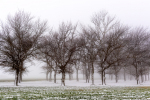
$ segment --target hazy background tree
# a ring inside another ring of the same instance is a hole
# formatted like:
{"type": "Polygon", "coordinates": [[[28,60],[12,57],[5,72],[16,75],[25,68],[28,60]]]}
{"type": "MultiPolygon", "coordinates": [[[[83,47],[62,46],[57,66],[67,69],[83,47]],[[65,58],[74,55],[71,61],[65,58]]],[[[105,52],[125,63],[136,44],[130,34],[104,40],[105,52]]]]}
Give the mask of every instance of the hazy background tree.
{"type": "Polygon", "coordinates": [[[83,36],[85,40],[86,45],[84,46],[85,48],[85,50],[87,58],[88,61],[87,61],[89,68],[89,73],[91,70],[91,75],[92,85],[94,85],[94,69],[95,67],[94,66],[96,58],[97,52],[96,44],[97,40],[96,42],[96,36],[95,31],[90,27],[85,28],[87,27],[83,27],[82,30],[83,36]]]}
{"type": "Polygon", "coordinates": [[[133,67],[129,69],[132,70],[132,73],[129,73],[134,76],[137,81],[137,84],[139,84],[139,79],[140,75],[142,75],[148,73],[147,68],[148,65],[149,67],[149,38],[150,36],[146,29],[140,27],[133,29],[132,29],[129,34],[126,40],[126,45],[127,49],[128,59],[126,63],[130,64],[127,66],[133,67]]]}
{"type": "Polygon", "coordinates": [[[117,62],[110,57],[114,54],[112,53],[119,48],[121,44],[116,44],[118,43],[116,42],[120,43],[119,42],[121,43],[120,39],[124,33],[125,32],[125,28],[121,27],[119,22],[117,21],[116,21],[115,17],[110,16],[107,11],[101,11],[101,12],[94,14],[91,20],[94,25],[95,35],[96,33],[97,46],[97,50],[98,58],[97,62],[99,66],[99,71],[101,75],[102,85],[105,83],[105,70],[109,68],[113,64],[117,62]]]}

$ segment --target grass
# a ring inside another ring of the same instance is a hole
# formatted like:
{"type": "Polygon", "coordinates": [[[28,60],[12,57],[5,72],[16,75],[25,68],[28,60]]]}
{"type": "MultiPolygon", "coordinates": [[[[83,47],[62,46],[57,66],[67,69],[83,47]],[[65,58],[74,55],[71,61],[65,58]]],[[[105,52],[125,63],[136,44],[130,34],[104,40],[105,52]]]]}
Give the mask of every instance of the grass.
{"type": "Polygon", "coordinates": [[[53,100],[81,100],[79,99],[85,100],[83,99],[90,100],[106,100],[111,99],[115,100],[130,99],[135,100],[140,99],[144,100],[150,98],[150,87],[100,87],[96,86],[86,87],[70,87],[72,86],[67,87],[63,87],[59,86],[61,87],[0,87],[0,98],[1,100],[5,99],[9,100],[26,99],[36,99],[53,100]]]}

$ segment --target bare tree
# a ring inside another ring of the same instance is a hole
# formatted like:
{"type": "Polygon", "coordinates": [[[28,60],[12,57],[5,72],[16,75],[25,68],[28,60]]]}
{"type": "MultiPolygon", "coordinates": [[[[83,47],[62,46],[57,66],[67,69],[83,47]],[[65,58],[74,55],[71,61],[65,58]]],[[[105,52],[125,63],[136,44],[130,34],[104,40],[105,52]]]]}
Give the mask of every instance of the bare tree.
{"type": "Polygon", "coordinates": [[[149,73],[147,71],[147,66],[149,66],[149,59],[148,61],[149,57],[149,33],[145,30],[147,29],[142,28],[139,28],[139,27],[132,30],[131,31],[129,35],[126,40],[127,45],[125,46],[127,47],[128,61],[129,66],[133,67],[129,69],[132,69],[132,73],[129,74],[133,75],[136,78],[137,82],[138,85],[139,83],[139,78],[140,74],[141,76],[145,73],[149,73]]]}
{"type": "Polygon", "coordinates": [[[83,80],[85,78],[86,79],[86,83],[89,83],[90,77],[91,67],[90,69],[89,62],[87,52],[85,48],[86,47],[83,47],[80,53],[80,61],[82,64],[83,80]]]}
{"type": "Polygon", "coordinates": [[[2,38],[0,53],[1,53],[0,61],[0,65],[6,68],[7,68],[7,70],[11,72],[15,72],[15,85],[18,86],[19,73],[21,77],[20,77],[22,80],[22,74],[25,70],[26,72],[26,67],[23,65],[26,60],[34,56],[35,56],[36,47],[37,47],[38,38],[45,32],[46,28],[46,22],[42,22],[42,24],[39,20],[35,21],[34,21],[30,14],[28,14],[22,11],[20,11],[16,13],[15,16],[8,16],[7,22],[4,26],[4,23],[1,28],[1,32],[2,38]]]}
{"type": "Polygon", "coordinates": [[[90,70],[91,68],[91,73],[92,85],[94,85],[94,65],[96,58],[97,53],[96,42],[97,42],[96,39],[96,35],[94,30],[90,27],[86,28],[85,26],[84,28],[82,28],[83,37],[84,37],[86,43],[85,47],[86,57],[87,55],[87,59],[88,63],[87,61],[89,68],[89,72],[90,70]]]}
{"type": "Polygon", "coordinates": [[[66,73],[70,73],[69,68],[67,67],[72,67],[68,65],[73,64],[74,60],[76,60],[74,56],[76,51],[78,51],[80,48],[84,43],[81,39],[75,37],[76,29],[77,26],[75,24],[75,26],[70,23],[64,24],[66,23],[62,23],[59,27],[58,31],[54,32],[52,32],[51,39],[51,44],[49,44],[50,48],[50,50],[48,54],[54,62],[56,62],[59,69],[59,73],[63,74],[62,75],[62,80],[61,78],[62,85],[66,86],[65,85],[65,77],[66,73]]]}
{"type": "Polygon", "coordinates": [[[111,33],[107,35],[105,35],[105,39],[104,37],[102,41],[101,39],[101,43],[99,47],[98,48],[98,62],[99,68],[98,68],[101,75],[102,82],[102,86],[105,82],[105,70],[113,66],[117,66],[115,65],[119,66],[118,65],[122,60],[122,56],[119,56],[123,54],[121,53],[124,46],[123,39],[122,41],[123,36],[125,33],[127,29],[123,27],[123,28],[121,27],[119,28],[118,28],[111,33]],[[121,52],[116,52],[119,51],[121,52]]]}
{"type": "Polygon", "coordinates": [[[56,75],[58,71],[57,61],[56,63],[52,58],[51,53],[52,53],[51,50],[51,43],[52,37],[49,33],[49,35],[44,36],[40,38],[40,43],[39,41],[37,55],[38,55],[37,58],[42,61],[46,63],[47,66],[44,66],[44,68],[46,71],[46,79],[48,80],[48,74],[50,74],[50,77],[49,78],[51,78],[51,74],[53,70],[54,72],[54,83],[56,83],[56,75]]]}
{"type": "Polygon", "coordinates": [[[106,59],[108,59],[110,55],[113,55],[109,53],[114,50],[111,49],[114,49],[114,45],[117,44],[113,41],[115,39],[113,38],[119,39],[121,35],[121,34],[123,31],[123,29],[121,33],[121,28],[119,31],[119,28],[117,31],[117,27],[118,28],[120,27],[120,23],[117,21],[116,21],[115,17],[111,17],[108,13],[108,12],[105,11],[101,11],[101,12],[94,14],[91,20],[94,25],[94,28],[93,28],[96,35],[96,41],[98,42],[96,42],[98,54],[98,58],[99,60],[97,61],[99,64],[101,74],[102,78],[101,77],[102,81],[102,85],[105,81],[105,70],[113,64],[110,64],[110,62],[108,67],[108,61],[107,63],[106,59]],[[113,42],[116,44],[114,44],[110,43],[113,42]],[[115,36],[116,34],[116,38],[115,36]]]}
{"type": "Polygon", "coordinates": [[[79,76],[78,73],[79,75],[80,65],[80,61],[78,61],[75,63],[76,75],[76,80],[79,81],[79,76]]]}

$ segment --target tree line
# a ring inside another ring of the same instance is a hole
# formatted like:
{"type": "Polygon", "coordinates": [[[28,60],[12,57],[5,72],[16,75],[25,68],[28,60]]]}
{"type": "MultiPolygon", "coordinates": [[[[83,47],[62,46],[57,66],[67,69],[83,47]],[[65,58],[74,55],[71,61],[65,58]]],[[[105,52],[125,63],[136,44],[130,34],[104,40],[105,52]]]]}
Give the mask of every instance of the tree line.
{"type": "Polygon", "coordinates": [[[62,22],[57,29],[54,30],[48,27],[47,21],[42,21],[33,17],[29,14],[23,11],[19,11],[13,16],[9,15],[5,23],[1,23],[0,32],[0,65],[5,71],[10,72],[15,74],[15,85],[17,86],[22,80],[22,76],[27,70],[25,63],[34,60],[32,59],[37,59],[45,62],[46,66],[43,66],[43,69],[47,71],[47,77],[48,79],[48,74],[54,72],[54,83],[56,83],[56,78],[57,74],[62,74],[61,84],[65,86],[66,74],[69,74],[70,79],[72,74],[76,69],[76,75],[77,81],[79,80],[78,75],[79,70],[82,69],[83,74],[87,82],[89,82],[91,76],[92,85],[94,85],[94,75],[95,71],[99,73],[101,78],[102,85],[106,83],[106,74],[111,74],[115,75],[116,82],[118,82],[118,76],[121,69],[125,72],[135,77],[138,85],[140,76],[142,81],[144,81],[144,75],[149,75],[150,59],[150,35],[148,30],[142,27],[133,28],[126,25],[121,24],[121,22],[117,21],[115,17],[109,15],[107,11],[102,11],[93,15],[91,19],[91,25],[75,24],[68,22],[62,22]]]}

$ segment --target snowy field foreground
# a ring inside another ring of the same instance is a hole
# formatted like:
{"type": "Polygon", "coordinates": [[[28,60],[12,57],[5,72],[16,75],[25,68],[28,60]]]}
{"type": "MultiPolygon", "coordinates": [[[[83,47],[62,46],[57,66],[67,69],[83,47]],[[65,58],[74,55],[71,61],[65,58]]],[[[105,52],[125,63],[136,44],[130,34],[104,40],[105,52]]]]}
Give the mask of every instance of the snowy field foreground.
{"type": "MultiPolygon", "coordinates": [[[[123,80],[119,80],[117,84],[115,81],[116,80],[106,80],[106,85],[101,85],[101,80],[96,80],[94,81],[95,85],[93,86],[107,87],[114,86],[120,86],[124,87],[129,86],[135,86],[135,87],[139,86],[137,87],[142,86],[150,86],[150,81],[146,81],[137,85],[135,80],[129,80],[125,81],[123,80]]],[[[21,84],[20,82],[18,87],[48,87],[61,86],[61,82],[62,81],[58,80],[57,81],[55,84],[52,80],[51,82],[47,81],[23,81],[21,84]]],[[[70,80],[72,81],[68,80],[67,80],[65,82],[67,87],[68,86],[74,86],[85,87],[92,86],[94,85],[90,85],[92,84],[91,81],[88,83],[87,84],[85,80],[79,80],[78,82],[75,80],[70,80]]],[[[14,82],[0,82],[0,87],[16,87],[14,84],[14,82]]]]}
{"type": "Polygon", "coordinates": [[[74,80],[71,81],[67,80],[66,81],[66,86],[61,86],[61,83],[59,79],[55,85],[53,82],[43,81],[25,81],[23,82],[17,87],[13,85],[15,83],[11,82],[0,82],[0,100],[18,100],[22,99],[26,100],[30,99],[39,100],[132,100],[149,100],[150,98],[150,81],[147,81],[141,84],[137,85],[136,86],[136,81],[129,81],[129,80],[124,82],[123,80],[119,80],[118,84],[117,82],[116,84],[114,80],[113,81],[107,80],[107,85],[103,85],[103,87],[100,83],[102,82],[99,80],[95,80],[95,85],[91,85],[91,81],[90,83],[85,83],[85,80],[81,80],[78,82],[77,82],[74,80]]]}

